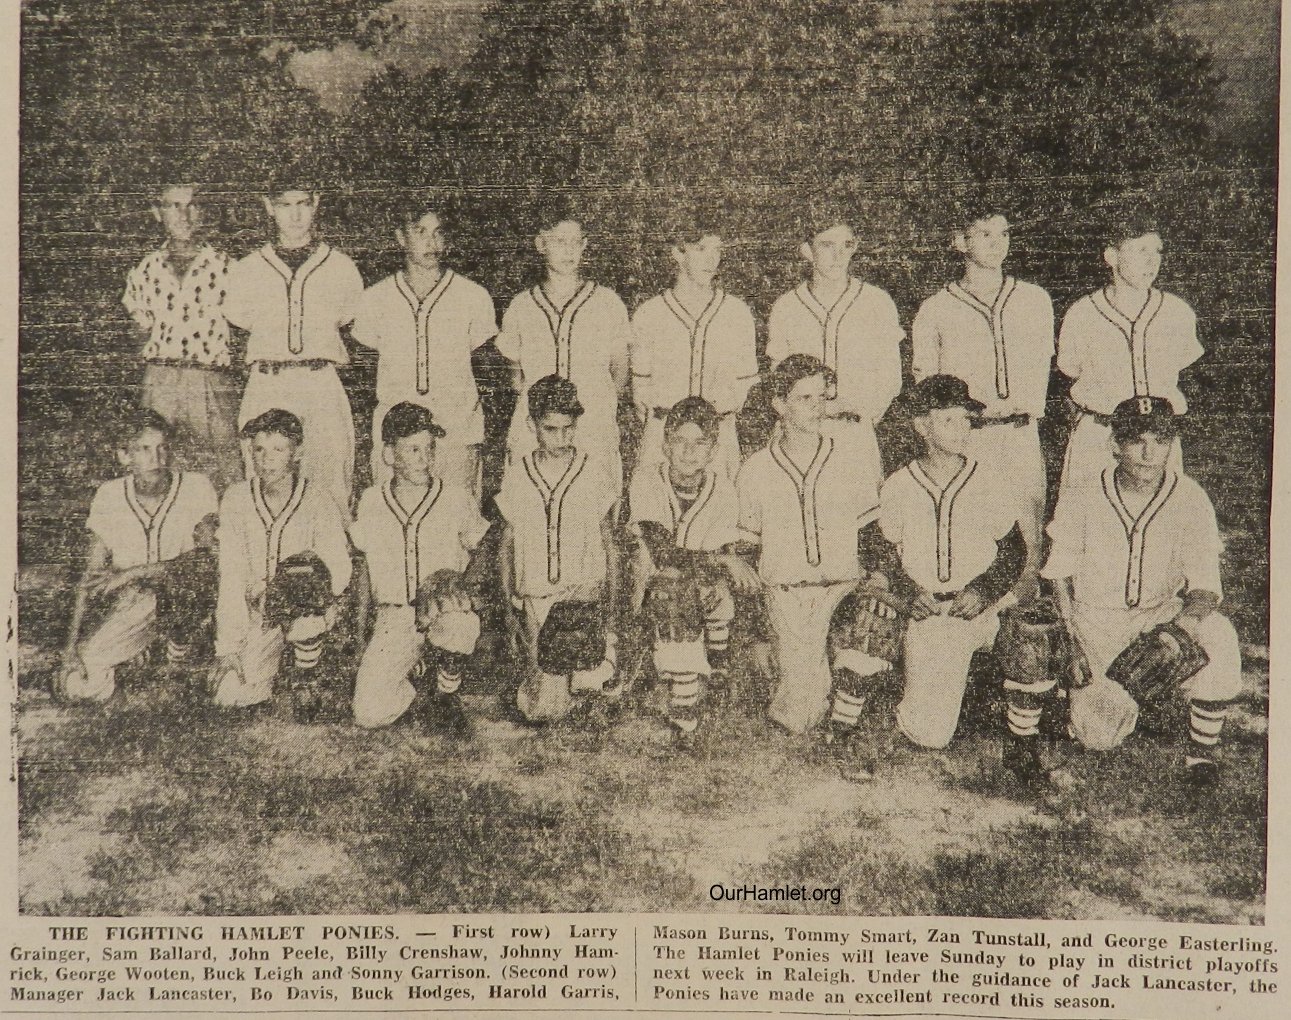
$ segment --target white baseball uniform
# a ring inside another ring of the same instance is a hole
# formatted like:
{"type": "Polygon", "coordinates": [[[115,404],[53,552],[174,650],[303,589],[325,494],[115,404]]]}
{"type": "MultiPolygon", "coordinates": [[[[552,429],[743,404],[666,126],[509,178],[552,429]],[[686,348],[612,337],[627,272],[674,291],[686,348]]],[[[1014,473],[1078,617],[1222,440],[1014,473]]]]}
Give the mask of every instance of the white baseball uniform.
{"type": "Polygon", "coordinates": [[[767,586],[769,619],[774,632],[780,677],[768,713],[773,720],[793,732],[805,732],[824,719],[832,682],[826,647],[829,626],[835,608],[864,574],[857,548],[858,532],[878,515],[878,477],[848,441],[849,433],[821,435],[814,458],[807,464],[796,464],[785,451],[782,438],[777,431],[768,446],[750,456],[737,477],[740,511],[739,532],[760,543],[759,574],[767,586]]]}
{"type": "MultiPolygon", "coordinates": [[[[1070,578],[1073,586],[1073,629],[1092,670],[1094,684],[1112,684],[1105,671],[1118,654],[1140,634],[1175,617],[1183,605],[1180,592],[1196,589],[1222,595],[1219,558],[1222,546],[1213,506],[1208,496],[1194,480],[1168,469],[1158,490],[1137,515],[1128,508],[1117,484],[1115,468],[1106,468],[1095,485],[1071,487],[1063,491],[1048,531],[1052,544],[1042,575],[1052,579],[1070,578]]],[[[1182,693],[1191,700],[1224,702],[1241,693],[1240,651],[1236,632],[1226,617],[1213,611],[1198,625],[1199,639],[1211,662],[1183,686],[1182,693]]],[[[1072,697],[1072,728],[1090,746],[1102,749],[1119,742],[1133,727],[1116,734],[1104,733],[1095,720],[1082,718],[1082,700],[1072,697]]]]}
{"type": "MultiPolygon", "coordinates": [[[[1119,403],[1132,397],[1164,397],[1178,415],[1188,410],[1178,383],[1179,374],[1205,354],[1197,336],[1195,313],[1180,297],[1151,288],[1146,304],[1134,320],[1127,319],[1110,301],[1105,288],[1077,300],[1064,316],[1058,341],[1057,364],[1060,371],[1072,380],[1070,397],[1083,411],[1069,439],[1063,470],[1063,485],[1074,483],[1096,488],[1103,468],[1114,465],[1108,418],[1119,403]]],[[[1177,472],[1182,470],[1181,448],[1177,440],[1171,456],[1171,467],[1177,472]]]]}
{"type": "Polygon", "coordinates": [[[970,621],[947,615],[951,598],[995,563],[999,543],[1018,523],[1018,509],[1007,488],[986,466],[970,458],[943,488],[931,479],[916,459],[887,478],[880,492],[880,527],[885,538],[897,547],[904,572],[942,605],[942,612],[922,621],[910,619],[904,640],[904,694],[895,714],[899,728],[913,743],[932,748],[944,747],[952,739],[958,720],[973,653],[991,646],[998,629],[998,612],[1015,599],[1011,593],[970,621]]]}
{"type": "Polygon", "coordinates": [[[715,463],[734,479],[741,461],[735,418],[758,376],[755,323],[752,312],[744,302],[717,287],[706,307],[694,318],[670,289],[645,301],[632,316],[632,364],[634,400],[649,409],[638,457],[638,464],[658,463],[664,459],[662,448],[664,419],[673,405],[687,396],[703,396],[723,415],[715,463]]]}
{"type": "Polygon", "coordinates": [[[302,474],[325,487],[338,507],[349,508],[355,453],[354,425],[350,403],[334,367],[350,360],[339,331],[352,320],[354,308],[363,290],[363,281],[351,258],[321,241],[295,272],[281,260],[272,245],[266,245],[235,263],[230,271],[224,309],[228,321],[249,331],[246,359],[251,369],[238,416],[239,428],[268,409],[281,408],[299,416],[304,428],[301,462],[302,474]]]}
{"type": "MultiPolygon", "coordinates": [[[[92,502],[86,527],[107,547],[114,570],[169,561],[194,549],[193,530],[204,518],[217,512],[218,504],[214,490],[205,475],[189,472],[173,472],[170,486],[155,511],[150,514],[139,501],[131,475],[101,484],[92,502]]],[[[131,584],[120,590],[99,626],[78,645],[77,652],[84,667],[84,675],[69,677],[68,696],[102,702],[115,691],[115,667],[146,650],[157,636],[155,594],[131,584]]]]}
{"type": "Polygon", "coordinates": [[[263,591],[284,558],[312,550],[330,572],[333,594],[339,596],[348,586],[352,569],[344,517],[327,490],[299,475],[286,505],[275,515],[266,504],[258,477],[231,487],[224,495],[220,505],[219,550],[220,581],[216,620],[216,656],[237,656],[241,676],[224,678],[216,692],[215,701],[221,705],[247,706],[269,699],[285,640],[281,627],[265,628],[263,614],[263,591]]]}
{"type": "Polygon", "coordinates": [[[352,334],[359,343],[378,351],[376,390],[377,406],[372,419],[372,478],[381,485],[392,475],[382,456],[381,425],[391,406],[406,401],[428,408],[447,435],[435,443],[435,472],[451,484],[478,491],[479,446],[484,440],[484,419],[478,389],[471,365],[471,353],[497,334],[496,314],[491,296],[481,285],[446,269],[433,289],[420,300],[401,270],[364,291],[355,308],[352,334]]]}
{"type": "Polygon", "coordinates": [[[473,494],[461,487],[435,477],[416,507],[401,506],[391,482],[367,488],[361,496],[350,536],[354,546],[365,554],[377,616],[374,630],[359,666],[354,697],[355,722],[364,727],[382,726],[393,722],[407,710],[416,692],[407,678],[421,656],[423,637],[416,627],[414,604],[420,583],[442,568],[462,573],[468,565],[471,553],[488,529],[488,523],[480,516],[473,494]]]}
{"type": "Polygon", "coordinates": [[[967,382],[971,396],[984,404],[985,425],[972,433],[971,455],[998,479],[1010,485],[1017,502],[1027,548],[1030,579],[1038,570],[1047,492],[1045,468],[1037,423],[1045,416],[1047,394],[1055,349],[1053,304],[1049,294],[1042,288],[1006,275],[994,300],[988,305],[954,281],[923,301],[912,326],[913,374],[916,381],[938,373],[953,375],[967,382]]]}
{"type": "Polygon", "coordinates": [[[611,368],[627,373],[630,326],[626,308],[616,292],[587,280],[562,307],[557,307],[540,284],[515,296],[505,311],[496,343],[499,352],[519,366],[524,384],[514,412],[507,442],[513,458],[534,450],[537,440],[528,425],[528,387],[543,377],[554,374],[573,381],[585,412],[578,426],[578,445],[617,482],[616,492],[622,489],[621,440],[617,417],[618,392],[611,368]]]}

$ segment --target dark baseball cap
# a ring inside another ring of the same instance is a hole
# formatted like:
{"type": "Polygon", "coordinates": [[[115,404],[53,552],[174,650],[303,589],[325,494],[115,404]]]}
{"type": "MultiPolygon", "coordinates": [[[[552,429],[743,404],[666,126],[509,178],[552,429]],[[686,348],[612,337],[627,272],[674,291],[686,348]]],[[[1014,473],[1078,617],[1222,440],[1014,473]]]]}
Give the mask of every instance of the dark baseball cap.
{"type": "Polygon", "coordinates": [[[405,401],[394,405],[387,413],[382,422],[381,429],[381,439],[384,444],[392,444],[400,440],[424,431],[437,439],[446,436],[445,430],[435,422],[432,412],[423,406],[405,401]]]}
{"type": "Polygon", "coordinates": [[[1180,416],[1176,415],[1169,401],[1161,397],[1132,397],[1118,404],[1111,417],[1111,430],[1114,442],[1118,444],[1134,441],[1146,433],[1152,433],[1164,439],[1175,437],[1179,431],[1180,416]]]}
{"type": "Polygon", "coordinates": [[[923,379],[906,392],[904,400],[907,411],[911,417],[922,417],[935,410],[962,407],[972,414],[980,414],[984,409],[985,405],[971,397],[967,383],[957,377],[947,374],[934,374],[923,379]]]}

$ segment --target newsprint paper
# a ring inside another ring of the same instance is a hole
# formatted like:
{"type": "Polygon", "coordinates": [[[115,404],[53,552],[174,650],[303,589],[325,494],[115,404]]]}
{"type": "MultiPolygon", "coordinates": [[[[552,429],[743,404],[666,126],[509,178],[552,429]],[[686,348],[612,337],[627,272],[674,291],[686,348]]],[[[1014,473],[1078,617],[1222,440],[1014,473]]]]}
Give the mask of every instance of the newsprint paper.
{"type": "Polygon", "coordinates": [[[1286,633],[1287,453],[1275,443],[1275,342],[1286,209],[1278,204],[1281,8],[1272,0],[880,0],[810,3],[746,0],[12,0],[3,9],[8,138],[4,355],[18,382],[3,392],[15,439],[3,464],[12,561],[1,1003],[4,1015],[749,1015],[1253,1020],[1288,1016],[1287,779],[1286,633]]]}

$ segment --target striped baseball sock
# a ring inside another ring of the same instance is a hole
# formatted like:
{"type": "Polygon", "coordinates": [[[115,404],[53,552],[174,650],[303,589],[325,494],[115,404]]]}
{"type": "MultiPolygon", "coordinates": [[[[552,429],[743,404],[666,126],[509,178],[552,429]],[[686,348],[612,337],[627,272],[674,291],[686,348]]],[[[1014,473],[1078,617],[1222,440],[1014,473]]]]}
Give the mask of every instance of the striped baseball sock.
{"type": "Polygon", "coordinates": [[[829,726],[825,739],[830,742],[843,740],[856,731],[866,704],[866,684],[869,679],[850,669],[841,667],[834,670],[834,685],[829,726]]]}
{"type": "Polygon", "coordinates": [[[166,659],[169,664],[174,665],[178,665],[184,663],[188,656],[191,645],[180,643],[169,637],[166,642],[166,659]]]}
{"type": "Polygon", "coordinates": [[[1038,737],[1043,713],[1043,699],[1056,685],[1056,679],[1048,678],[1029,683],[1007,678],[1002,682],[1005,692],[1008,730],[1014,738],[1027,738],[1038,737]]]}
{"type": "Polygon", "coordinates": [[[1190,712],[1189,736],[1185,759],[1186,765],[1190,766],[1213,762],[1221,740],[1222,731],[1229,705],[1227,701],[1213,701],[1191,700],[1189,704],[1190,712]]]}
{"type": "Polygon", "coordinates": [[[321,636],[308,641],[292,642],[293,661],[296,667],[304,670],[313,669],[320,660],[323,641],[321,636]]]}
{"type": "Polygon", "coordinates": [[[456,694],[462,682],[462,674],[460,670],[453,672],[446,667],[441,666],[437,671],[436,678],[436,690],[438,694],[447,696],[456,694]]]}
{"type": "Polygon", "coordinates": [[[669,722],[682,732],[695,732],[699,723],[699,704],[701,688],[700,675],[691,671],[686,673],[667,673],[666,677],[669,683],[669,722]]]}

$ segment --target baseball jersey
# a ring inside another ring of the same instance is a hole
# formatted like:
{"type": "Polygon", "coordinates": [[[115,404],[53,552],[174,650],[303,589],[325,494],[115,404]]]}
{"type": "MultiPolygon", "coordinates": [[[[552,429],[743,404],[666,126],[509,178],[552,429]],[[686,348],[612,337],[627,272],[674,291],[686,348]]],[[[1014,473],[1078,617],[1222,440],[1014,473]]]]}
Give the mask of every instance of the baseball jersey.
{"type": "Polygon", "coordinates": [[[916,381],[939,372],[955,376],[967,382],[971,395],[986,405],[985,415],[999,417],[1025,412],[1035,418],[1043,417],[1054,351],[1054,316],[1051,298],[1042,287],[1006,276],[994,301],[988,305],[954,281],[923,301],[912,325],[913,374],[916,381]]]}
{"type": "Polygon", "coordinates": [[[264,501],[259,477],[229,487],[220,503],[219,547],[220,590],[217,611],[217,654],[222,656],[236,652],[251,624],[247,595],[274,575],[282,558],[312,550],[329,569],[333,593],[339,596],[349,584],[352,568],[343,515],[328,493],[302,476],[298,476],[286,505],[275,515],[264,501]]]}
{"type": "Polygon", "coordinates": [[[228,324],[221,306],[226,296],[229,267],[227,256],[204,243],[182,275],[177,278],[168,260],[169,249],[164,246],[146,257],[130,271],[122,301],[128,313],[149,335],[141,353],[144,360],[177,360],[197,365],[225,367],[230,365],[228,324]]]}
{"type": "Polygon", "coordinates": [[[631,524],[656,523],[668,530],[678,548],[696,551],[716,552],[738,539],[739,504],[735,486],[722,471],[706,471],[697,495],[688,506],[679,497],[670,480],[668,464],[646,464],[634,474],[630,486],[631,524]]]}
{"type": "Polygon", "coordinates": [[[857,579],[863,575],[857,548],[858,531],[875,518],[878,507],[878,477],[862,466],[869,463],[852,450],[845,436],[821,435],[812,463],[799,467],[785,452],[778,430],[768,445],[755,453],[740,468],[736,483],[740,510],[739,531],[760,541],[759,574],[769,584],[827,583],[857,579]]]}
{"type": "Polygon", "coordinates": [[[483,442],[483,416],[470,354],[497,334],[496,314],[491,295],[477,283],[446,269],[433,289],[420,300],[401,270],[364,291],[355,306],[352,334],[358,342],[379,352],[376,386],[377,401],[391,405],[405,400],[427,407],[449,434],[468,444],[483,442]]]}
{"type": "Polygon", "coordinates": [[[976,460],[968,459],[944,488],[933,481],[915,459],[892,475],[881,485],[879,520],[883,536],[897,547],[903,569],[910,578],[930,594],[958,592],[992,565],[998,551],[997,545],[1018,523],[1019,515],[1006,487],[976,460]]]}
{"type": "Polygon", "coordinates": [[[1088,605],[1109,608],[1153,608],[1174,598],[1184,589],[1203,590],[1222,595],[1220,572],[1221,542],[1213,505],[1201,486],[1187,476],[1168,470],[1156,494],[1137,515],[1128,510],[1116,482],[1116,468],[1105,468],[1098,485],[1065,488],[1048,529],[1052,547],[1041,575],[1050,579],[1072,578],[1075,600],[1088,605]]]}
{"type": "Polygon", "coordinates": [[[577,450],[567,470],[553,485],[539,473],[535,463],[536,451],[512,460],[505,473],[495,506],[512,529],[515,590],[520,597],[547,597],[577,585],[600,585],[606,577],[606,555],[600,527],[618,497],[618,486],[582,451],[577,450]]]}
{"type": "Polygon", "coordinates": [[[474,499],[461,489],[435,477],[417,506],[406,509],[395,496],[393,481],[366,489],[360,498],[350,537],[355,547],[365,554],[374,597],[379,604],[413,605],[419,585],[439,569],[466,570],[471,553],[488,529],[488,523],[480,516],[474,499]]]}
{"type": "Polygon", "coordinates": [[[884,290],[851,277],[845,292],[827,309],[816,297],[806,282],[777,299],[770,312],[766,353],[773,366],[794,352],[814,355],[837,374],[837,385],[826,394],[832,400],[831,413],[848,412],[872,423],[881,418],[901,388],[900,344],[904,336],[895,304],[884,290]]]}
{"type": "Polygon", "coordinates": [[[92,501],[86,525],[109,549],[113,568],[119,569],[167,561],[193,549],[193,533],[197,524],[218,510],[216,494],[206,476],[198,473],[174,471],[169,487],[155,511],[149,514],[137,496],[133,477],[129,475],[101,484],[92,501]]]}
{"type": "Polygon", "coordinates": [[[744,302],[716,287],[705,309],[694,319],[670,289],[645,301],[632,317],[632,363],[635,400],[653,408],[670,408],[685,396],[701,396],[709,400],[722,415],[739,410],[758,375],[755,326],[752,312],[744,302]]]}
{"type": "Polygon", "coordinates": [[[1119,402],[1137,396],[1164,397],[1180,415],[1186,411],[1186,402],[1178,386],[1178,374],[1205,354],[1197,337],[1195,313],[1181,298],[1151,288],[1146,305],[1133,322],[1113,306],[1104,288],[1076,301],[1064,316],[1059,336],[1057,360],[1058,368],[1072,380],[1071,397],[1076,403],[1095,412],[1110,415],[1119,402]]]}
{"type": "Polygon", "coordinates": [[[230,270],[224,312],[229,322],[250,332],[246,353],[246,362],[326,359],[344,365],[349,359],[339,331],[353,318],[353,310],[363,290],[363,281],[350,257],[320,241],[303,264],[294,272],[280,259],[270,243],[234,263],[230,270]]]}

